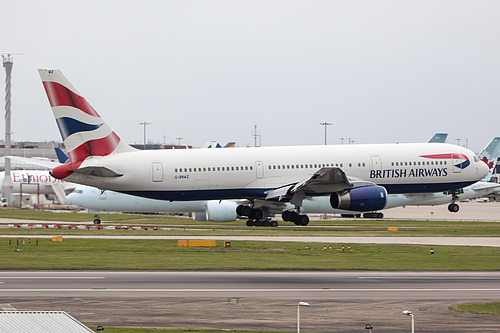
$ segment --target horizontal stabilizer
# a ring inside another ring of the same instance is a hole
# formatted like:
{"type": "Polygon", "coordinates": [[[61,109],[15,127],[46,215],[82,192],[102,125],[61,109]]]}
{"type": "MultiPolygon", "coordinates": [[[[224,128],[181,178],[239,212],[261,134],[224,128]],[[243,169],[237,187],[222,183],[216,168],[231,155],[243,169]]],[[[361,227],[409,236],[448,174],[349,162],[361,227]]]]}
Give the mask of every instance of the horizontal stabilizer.
{"type": "Polygon", "coordinates": [[[123,176],[123,173],[119,173],[112,170],[108,168],[99,166],[87,166],[89,167],[84,167],[76,169],[72,172],[76,173],[93,176],[102,177],[118,177],[123,176]]]}

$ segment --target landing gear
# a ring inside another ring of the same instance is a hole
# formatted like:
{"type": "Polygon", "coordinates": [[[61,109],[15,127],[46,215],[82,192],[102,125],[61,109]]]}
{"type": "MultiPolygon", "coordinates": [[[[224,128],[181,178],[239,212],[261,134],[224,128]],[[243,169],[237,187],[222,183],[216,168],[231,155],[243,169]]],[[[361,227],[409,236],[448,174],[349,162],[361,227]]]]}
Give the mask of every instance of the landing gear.
{"type": "Polygon", "coordinates": [[[255,219],[250,219],[246,221],[246,225],[249,227],[254,226],[273,227],[278,227],[278,222],[269,218],[265,218],[267,219],[261,219],[253,220],[255,219]]]}
{"type": "Polygon", "coordinates": [[[101,224],[101,221],[98,215],[99,214],[94,214],[94,219],[93,223],[96,224],[101,224]]]}
{"type": "Polygon", "coordinates": [[[379,212],[370,212],[368,213],[364,213],[363,216],[365,218],[383,218],[383,213],[379,212]]]}
{"type": "Polygon", "coordinates": [[[458,198],[457,195],[457,191],[453,191],[452,194],[452,203],[448,205],[448,210],[451,212],[455,213],[459,211],[459,207],[458,204],[454,203],[456,202],[458,198]]]}
{"type": "Polygon", "coordinates": [[[236,209],[236,213],[241,216],[246,216],[250,218],[251,219],[259,220],[263,218],[263,212],[259,209],[255,209],[249,206],[242,205],[238,205],[236,209]]]}
{"type": "Polygon", "coordinates": [[[452,203],[448,205],[448,210],[451,212],[455,213],[459,211],[459,205],[454,203],[452,203]]]}
{"type": "Polygon", "coordinates": [[[307,215],[300,214],[294,211],[284,211],[282,214],[282,218],[283,220],[288,222],[292,222],[296,225],[298,225],[305,226],[309,224],[309,219],[307,215]]]}
{"type": "Polygon", "coordinates": [[[246,223],[247,226],[255,226],[274,227],[278,227],[278,222],[273,220],[269,217],[264,217],[264,212],[260,209],[256,209],[250,206],[243,205],[239,205],[236,209],[236,213],[240,216],[246,216],[249,218],[246,223]]]}

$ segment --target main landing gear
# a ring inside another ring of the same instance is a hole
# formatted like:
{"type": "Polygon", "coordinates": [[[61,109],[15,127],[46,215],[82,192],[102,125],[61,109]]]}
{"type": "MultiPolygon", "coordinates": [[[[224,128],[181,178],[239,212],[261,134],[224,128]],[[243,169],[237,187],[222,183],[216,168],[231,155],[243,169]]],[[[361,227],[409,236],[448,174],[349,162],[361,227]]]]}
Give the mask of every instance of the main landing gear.
{"type": "Polygon", "coordinates": [[[253,208],[249,206],[239,205],[236,210],[237,215],[242,216],[246,216],[250,219],[246,223],[247,226],[255,226],[274,227],[278,227],[278,222],[273,220],[268,217],[264,217],[264,214],[262,210],[253,208]]]}
{"type": "Polygon", "coordinates": [[[253,226],[273,227],[278,227],[278,222],[270,218],[267,218],[263,219],[259,219],[255,220],[251,219],[247,220],[246,225],[250,227],[253,226]]]}
{"type": "Polygon", "coordinates": [[[294,211],[285,211],[282,213],[282,217],[284,221],[292,222],[296,225],[300,225],[305,226],[309,224],[309,219],[307,215],[300,214],[294,211]]]}

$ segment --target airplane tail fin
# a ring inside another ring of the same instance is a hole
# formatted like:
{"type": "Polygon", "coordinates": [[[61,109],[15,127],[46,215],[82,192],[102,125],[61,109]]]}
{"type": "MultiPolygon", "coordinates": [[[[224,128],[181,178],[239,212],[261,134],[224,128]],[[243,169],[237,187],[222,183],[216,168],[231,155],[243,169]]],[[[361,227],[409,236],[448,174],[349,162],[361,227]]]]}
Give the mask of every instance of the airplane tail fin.
{"type": "Polygon", "coordinates": [[[80,163],[90,156],[105,156],[116,153],[131,151],[136,150],[124,142],[94,109],[62,73],[59,69],[39,69],[39,73],[41,78],[50,104],[71,163],[80,163]]]}
{"type": "Polygon", "coordinates": [[[500,137],[495,137],[483,150],[478,156],[478,158],[487,164],[490,170],[489,173],[482,181],[489,181],[493,173],[498,158],[500,154],[500,137]]]}
{"type": "Polygon", "coordinates": [[[433,137],[428,140],[428,143],[445,143],[448,135],[447,133],[436,133],[433,137]]]}

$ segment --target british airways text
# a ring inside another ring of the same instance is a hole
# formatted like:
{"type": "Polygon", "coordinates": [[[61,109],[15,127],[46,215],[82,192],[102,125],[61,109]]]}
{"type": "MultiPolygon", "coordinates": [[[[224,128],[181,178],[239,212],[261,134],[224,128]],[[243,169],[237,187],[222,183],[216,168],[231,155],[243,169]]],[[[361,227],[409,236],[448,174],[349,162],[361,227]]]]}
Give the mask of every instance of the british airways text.
{"type": "Polygon", "coordinates": [[[438,168],[426,169],[421,168],[417,169],[396,169],[374,170],[370,170],[370,179],[377,178],[402,178],[406,177],[408,178],[431,177],[446,177],[448,172],[446,168],[438,168]]]}

